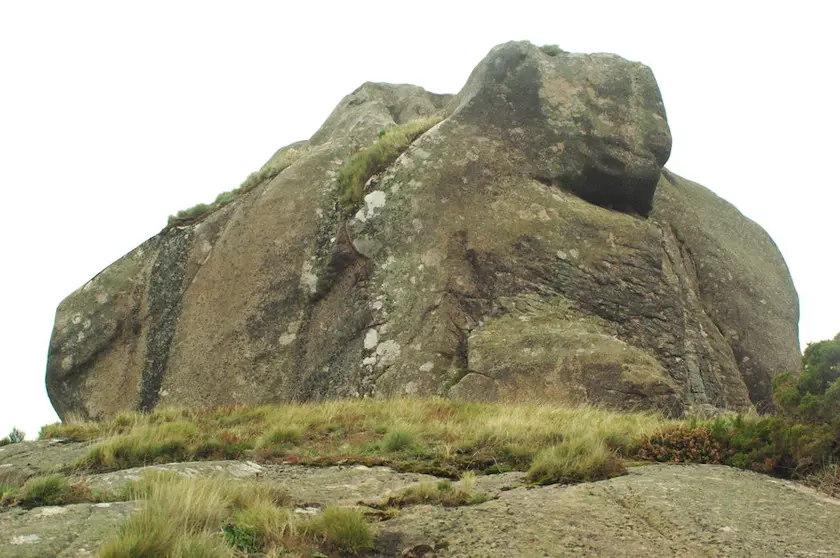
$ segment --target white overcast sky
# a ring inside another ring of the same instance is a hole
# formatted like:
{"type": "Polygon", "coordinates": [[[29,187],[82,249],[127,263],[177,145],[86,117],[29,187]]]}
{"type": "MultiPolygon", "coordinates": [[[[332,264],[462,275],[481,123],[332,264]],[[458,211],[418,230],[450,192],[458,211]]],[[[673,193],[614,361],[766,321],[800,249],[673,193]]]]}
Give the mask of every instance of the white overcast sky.
{"type": "Polygon", "coordinates": [[[800,333],[803,344],[832,337],[840,328],[838,225],[840,186],[834,164],[838,159],[840,116],[838,96],[838,21],[829,2],[676,2],[519,1],[502,3],[445,1],[241,2],[0,1],[0,184],[4,214],[0,222],[0,301],[0,437],[16,425],[34,437],[41,425],[56,420],[44,389],[45,362],[55,309],[62,299],[116,259],[161,229],[169,214],[233,188],[281,146],[312,135],[341,98],[365,81],[412,83],[438,93],[457,93],[473,68],[496,43],[524,39],[577,52],[613,52],[652,67],[665,100],[674,143],[669,169],[711,188],[765,228],[778,244],[791,270],[801,301],[800,333]]]}

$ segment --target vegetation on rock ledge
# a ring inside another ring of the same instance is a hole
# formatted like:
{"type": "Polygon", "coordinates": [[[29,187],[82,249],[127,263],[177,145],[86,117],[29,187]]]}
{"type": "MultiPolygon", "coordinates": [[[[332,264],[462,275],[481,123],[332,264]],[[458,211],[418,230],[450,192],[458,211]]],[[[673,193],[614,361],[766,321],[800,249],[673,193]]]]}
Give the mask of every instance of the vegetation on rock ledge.
{"type": "Polygon", "coordinates": [[[370,178],[386,169],[410,146],[412,142],[442,120],[440,117],[425,117],[382,131],[375,143],[363,149],[354,155],[340,170],[338,174],[338,181],[342,204],[348,212],[353,211],[361,202],[364,196],[365,185],[370,178]]]}
{"type": "Polygon", "coordinates": [[[297,160],[301,154],[297,149],[288,149],[283,155],[276,160],[272,159],[258,171],[251,173],[239,187],[233,190],[221,193],[211,204],[200,203],[190,208],[182,210],[176,214],[169,217],[167,227],[179,226],[193,223],[234,201],[257,186],[275,177],[297,160]]]}

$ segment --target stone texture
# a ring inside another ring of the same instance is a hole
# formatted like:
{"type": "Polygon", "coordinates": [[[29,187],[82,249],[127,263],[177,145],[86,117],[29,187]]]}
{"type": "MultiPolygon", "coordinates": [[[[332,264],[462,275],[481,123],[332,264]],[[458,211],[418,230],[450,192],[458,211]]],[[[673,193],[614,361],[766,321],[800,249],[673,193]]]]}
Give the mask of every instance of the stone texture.
{"type": "Polygon", "coordinates": [[[663,169],[672,145],[662,101],[650,69],[613,55],[546,54],[529,43],[508,43],[492,49],[457,96],[434,95],[416,86],[366,83],[342,101],[311,140],[292,145],[301,155],[279,175],[196,223],[168,228],[119,260],[65,300],[58,308],[47,370],[47,389],[59,415],[107,416],[124,409],[149,409],[161,404],[198,406],[364,396],[437,395],[480,400],[504,399],[602,403],[625,409],[656,408],[678,415],[688,407],[744,409],[768,404],[771,376],[799,368],[797,297],[783,259],[764,231],[710,191],[663,169]],[[434,113],[446,118],[415,141],[392,166],[368,182],[361,210],[349,218],[337,201],[336,171],[358,150],[376,140],[380,129],[434,113]]]}
{"type": "MultiPolygon", "coordinates": [[[[520,472],[479,477],[474,491],[491,496],[490,500],[478,505],[454,508],[426,505],[405,508],[392,518],[380,514],[374,556],[478,557],[493,556],[836,556],[840,535],[840,502],[793,483],[727,467],[703,465],[653,465],[631,468],[628,476],[600,482],[570,486],[525,487],[520,472]]],[[[288,486],[297,514],[314,514],[330,503],[372,505],[412,483],[436,480],[425,475],[401,474],[382,467],[337,467],[315,468],[227,461],[172,464],[91,476],[87,479],[91,487],[112,488],[138,477],[143,469],[170,469],[186,475],[216,475],[288,486]]],[[[136,501],[94,504],[0,509],[0,556],[40,558],[95,556],[100,544],[116,535],[120,523],[138,507],[136,501]]]]}

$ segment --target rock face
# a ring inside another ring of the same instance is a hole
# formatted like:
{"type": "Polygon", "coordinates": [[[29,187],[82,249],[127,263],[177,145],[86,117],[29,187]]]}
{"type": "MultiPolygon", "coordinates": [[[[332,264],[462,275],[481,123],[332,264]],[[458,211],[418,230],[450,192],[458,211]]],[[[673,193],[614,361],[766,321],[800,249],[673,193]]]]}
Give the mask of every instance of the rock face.
{"type": "MultiPolygon", "coordinates": [[[[528,43],[508,43],[494,48],[475,70],[458,96],[433,95],[418,87],[367,83],[343,100],[312,139],[294,145],[300,156],[280,174],[196,223],[168,228],[120,259],[62,302],[57,312],[47,368],[47,390],[59,415],[107,416],[125,409],[149,409],[161,404],[196,406],[362,396],[435,395],[480,400],[515,399],[601,403],[622,408],[657,408],[678,415],[688,406],[741,409],[768,404],[773,374],[798,370],[798,300],[783,258],[765,231],[710,191],[664,169],[672,141],[654,75],[646,66],[613,55],[547,54],[528,43]],[[434,113],[445,119],[416,140],[389,168],[368,182],[363,203],[350,215],[339,204],[335,174],[354,153],[375,141],[380,129],[434,113]]],[[[286,155],[281,149],[268,164],[286,155]]]]}
{"type": "MultiPolygon", "coordinates": [[[[522,472],[479,476],[474,491],[491,499],[478,505],[448,508],[437,505],[418,505],[402,509],[395,517],[379,522],[374,557],[417,556],[440,558],[503,556],[636,556],[836,556],[840,515],[840,501],[794,483],[728,467],[704,465],[656,465],[631,468],[629,475],[607,481],[569,486],[524,487],[522,472]]],[[[410,485],[441,480],[430,476],[398,472],[382,467],[346,466],[309,468],[293,465],[227,461],[159,465],[83,477],[90,488],[114,491],[149,470],[169,470],[185,476],[244,479],[285,488],[300,513],[316,513],[328,504],[354,505],[363,511],[410,485]]],[[[103,542],[114,538],[123,520],[140,506],[136,501],[0,509],[0,557],[41,558],[92,556],[103,542]]],[[[17,459],[5,460],[0,451],[0,462],[17,467],[17,459]]]]}

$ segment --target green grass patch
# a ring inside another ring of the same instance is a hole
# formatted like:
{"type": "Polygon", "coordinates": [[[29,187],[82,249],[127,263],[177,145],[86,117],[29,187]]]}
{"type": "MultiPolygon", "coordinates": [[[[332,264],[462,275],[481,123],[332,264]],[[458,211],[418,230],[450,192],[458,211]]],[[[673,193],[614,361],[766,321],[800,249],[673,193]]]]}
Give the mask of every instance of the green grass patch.
{"type": "Polygon", "coordinates": [[[357,510],[335,506],[330,506],[303,526],[305,531],[329,549],[356,555],[373,549],[374,544],[375,532],[371,524],[366,521],[362,513],[357,510]]]}
{"type": "Polygon", "coordinates": [[[149,472],[129,488],[131,497],[139,502],[139,509],[124,521],[115,538],[104,543],[98,552],[101,558],[160,556],[195,556],[208,557],[240,555],[309,555],[323,550],[346,554],[354,554],[372,548],[374,531],[359,512],[337,507],[329,508],[314,518],[296,516],[290,507],[290,500],[285,492],[271,485],[231,479],[186,477],[170,472],[149,472]]]}
{"type": "Polygon", "coordinates": [[[626,470],[620,459],[609,450],[604,440],[596,436],[590,437],[583,436],[563,441],[538,452],[534,458],[528,472],[527,479],[537,484],[572,483],[607,479],[626,474],[626,470]]]}
{"type": "Polygon", "coordinates": [[[54,506],[71,504],[83,502],[100,502],[121,500],[126,499],[117,492],[91,490],[85,481],[81,479],[72,479],[62,474],[53,474],[49,475],[33,477],[23,482],[5,482],[0,479],[0,506],[17,506],[28,508],[43,506],[54,506]]]}
{"type": "Polygon", "coordinates": [[[358,208],[363,199],[365,185],[370,178],[386,169],[419,137],[443,119],[439,117],[426,117],[410,121],[405,124],[386,129],[380,133],[377,141],[354,155],[349,160],[340,170],[337,177],[340,194],[340,200],[347,212],[351,212],[358,208]]]}
{"type": "Polygon", "coordinates": [[[284,152],[281,157],[270,161],[258,171],[250,174],[238,188],[219,194],[211,204],[201,203],[170,216],[168,220],[167,227],[187,225],[198,221],[210,214],[234,201],[257,186],[274,178],[298,159],[301,154],[299,150],[292,148],[284,152]]]}
{"type": "MultiPolygon", "coordinates": [[[[392,466],[397,470],[431,474],[456,479],[469,470],[488,472],[529,471],[538,453],[564,444],[592,448],[595,455],[635,457],[642,441],[676,423],[653,413],[620,413],[592,407],[563,408],[545,405],[476,404],[437,399],[404,399],[396,400],[348,400],[251,408],[233,407],[200,410],[160,409],[150,413],[124,413],[109,421],[44,427],[42,437],[64,437],[69,430],[80,438],[101,440],[74,464],[74,468],[89,471],[104,471],[177,461],[242,458],[314,465],[345,463],[392,466]]],[[[558,476],[558,480],[585,479],[616,472],[602,461],[591,461],[599,473],[558,476]]],[[[554,459],[580,460],[580,453],[555,454],[554,459]]],[[[548,482],[549,476],[540,476],[541,482],[548,482]]]]}

